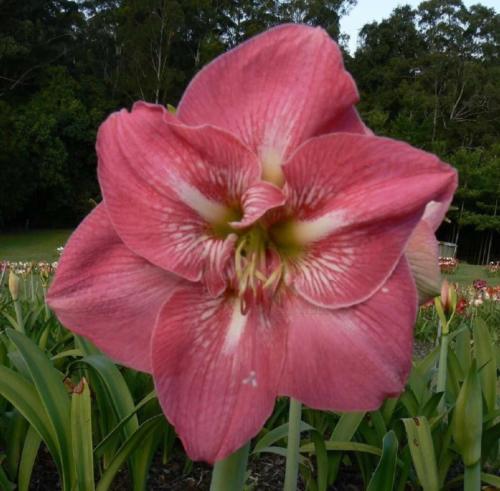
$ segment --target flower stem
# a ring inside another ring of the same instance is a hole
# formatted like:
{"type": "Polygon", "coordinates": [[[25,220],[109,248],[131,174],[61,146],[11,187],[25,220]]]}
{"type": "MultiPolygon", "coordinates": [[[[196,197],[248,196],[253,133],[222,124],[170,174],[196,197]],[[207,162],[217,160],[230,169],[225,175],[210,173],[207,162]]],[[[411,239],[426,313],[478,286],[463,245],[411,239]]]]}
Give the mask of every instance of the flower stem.
{"type": "Polygon", "coordinates": [[[302,404],[298,401],[292,398],[290,400],[288,439],[286,465],[284,491],[296,491],[297,485],[299,462],[300,432],[301,420],[302,404]]]}
{"type": "MultiPolygon", "coordinates": [[[[443,332],[441,336],[439,364],[438,368],[437,383],[436,392],[445,392],[446,388],[447,362],[448,342],[448,333],[443,332]]],[[[444,409],[445,396],[443,395],[440,402],[438,407],[440,411],[444,409]]]]}
{"type": "Polygon", "coordinates": [[[220,461],[215,464],[211,480],[210,491],[239,491],[243,489],[245,483],[246,471],[250,445],[250,441],[248,443],[225,459],[220,461]]]}
{"type": "Polygon", "coordinates": [[[47,288],[46,286],[42,286],[43,292],[44,303],[45,317],[46,322],[49,319],[50,315],[50,314],[46,298],[47,294],[47,288]]]}
{"type": "Polygon", "coordinates": [[[464,491],[476,491],[480,489],[481,477],[481,467],[480,460],[475,464],[470,466],[466,466],[464,470],[464,491]]]}

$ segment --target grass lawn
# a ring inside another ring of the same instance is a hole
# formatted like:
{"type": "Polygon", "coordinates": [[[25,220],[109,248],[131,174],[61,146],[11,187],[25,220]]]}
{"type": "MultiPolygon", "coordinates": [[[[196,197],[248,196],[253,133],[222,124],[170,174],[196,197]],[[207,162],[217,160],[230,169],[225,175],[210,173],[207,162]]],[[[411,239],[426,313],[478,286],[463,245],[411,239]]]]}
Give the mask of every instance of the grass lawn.
{"type": "MultiPolygon", "coordinates": [[[[68,229],[58,229],[56,230],[37,230],[22,232],[0,234],[0,260],[18,261],[41,260],[52,261],[58,259],[58,254],[56,250],[58,246],[64,245],[72,230],[68,229]]],[[[448,281],[457,282],[463,284],[471,284],[474,280],[479,278],[487,280],[490,285],[500,285],[500,276],[488,278],[484,266],[466,264],[461,262],[456,273],[452,275],[447,275],[448,281]]]]}
{"type": "Polygon", "coordinates": [[[460,263],[457,271],[453,274],[446,276],[449,281],[467,285],[471,284],[475,279],[482,279],[486,280],[491,286],[500,285],[500,276],[492,277],[488,277],[485,266],[476,265],[472,265],[465,263],[460,263]]]}
{"type": "Polygon", "coordinates": [[[0,260],[19,261],[41,260],[52,261],[57,260],[58,255],[56,248],[62,245],[64,245],[72,231],[71,229],[58,229],[54,230],[35,230],[22,232],[8,233],[0,233],[0,260]]]}

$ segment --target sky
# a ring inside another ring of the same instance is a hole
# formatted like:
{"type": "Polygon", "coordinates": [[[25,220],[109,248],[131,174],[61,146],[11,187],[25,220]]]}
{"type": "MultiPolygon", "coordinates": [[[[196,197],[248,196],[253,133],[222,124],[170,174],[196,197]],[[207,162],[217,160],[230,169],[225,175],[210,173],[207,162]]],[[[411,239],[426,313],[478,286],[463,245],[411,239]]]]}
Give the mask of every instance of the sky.
{"type": "MultiPolygon", "coordinates": [[[[348,15],[341,19],[341,32],[349,34],[350,38],[349,45],[349,49],[352,54],[355,50],[357,45],[357,38],[359,30],[367,23],[375,21],[379,21],[390,16],[390,14],[397,6],[402,5],[409,4],[415,8],[422,0],[358,0],[357,4],[348,15]]],[[[480,3],[486,6],[495,8],[497,12],[500,10],[500,0],[464,0],[464,5],[469,6],[475,4],[480,3]]]]}

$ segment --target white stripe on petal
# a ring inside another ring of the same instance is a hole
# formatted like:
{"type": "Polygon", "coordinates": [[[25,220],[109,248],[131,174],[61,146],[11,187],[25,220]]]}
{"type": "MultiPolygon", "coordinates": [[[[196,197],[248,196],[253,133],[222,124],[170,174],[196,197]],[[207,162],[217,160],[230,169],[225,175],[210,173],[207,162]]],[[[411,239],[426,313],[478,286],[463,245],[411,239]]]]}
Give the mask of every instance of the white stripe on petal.
{"type": "Polygon", "coordinates": [[[175,188],[178,195],[182,202],[198,213],[199,215],[210,223],[216,223],[221,221],[228,216],[229,211],[227,207],[204,196],[198,189],[179,179],[175,179],[175,188]]]}
{"type": "Polygon", "coordinates": [[[262,174],[262,180],[270,182],[278,186],[282,185],[284,181],[284,177],[283,172],[281,168],[283,161],[281,152],[275,148],[271,147],[265,147],[261,152],[262,174]]]}
{"type": "Polygon", "coordinates": [[[224,344],[223,352],[229,354],[236,348],[245,328],[247,320],[247,316],[241,313],[241,302],[239,298],[235,300],[232,314],[229,327],[226,336],[224,344]]]}
{"type": "Polygon", "coordinates": [[[349,224],[348,220],[346,218],[346,212],[342,210],[336,210],[313,220],[295,222],[293,225],[293,231],[294,239],[301,244],[306,244],[318,241],[326,237],[335,231],[344,227],[349,224]]]}

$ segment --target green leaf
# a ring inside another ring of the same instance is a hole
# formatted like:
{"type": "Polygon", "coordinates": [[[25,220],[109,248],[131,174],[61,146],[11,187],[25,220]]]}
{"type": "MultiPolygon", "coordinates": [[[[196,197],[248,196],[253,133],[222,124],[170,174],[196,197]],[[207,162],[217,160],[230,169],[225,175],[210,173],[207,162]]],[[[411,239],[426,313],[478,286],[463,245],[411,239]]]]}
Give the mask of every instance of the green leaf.
{"type": "Polygon", "coordinates": [[[427,417],[427,418],[431,418],[434,414],[441,400],[444,396],[444,393],[434,393],[425,404],[423,408],[422,407],[421,415],[427,417]]]}
{"type": "MultiPolygon", "coordinates": [[[[325,441],[325,446],[326,450],[331,451],[347,451],[367,453],[379,456],[383,455],[382,454],[382,450],[380,448],[370,445],[362,443],[354,442],[330,441],[325,441]]],[[[300,447],[300,452],[304,453],[313,454],[315,453],[316,449],[313,443],[308,443],[300,447]]]]}
{"type": "Polygon", "coordinates": [[[498,476],[491,474],[485,473],[481,473],[481,481],[486,484],[500,488],[500,476],[498,476]]]}
{"type": "Polygon", "coordinates": [[[481,447],[482,449],[481,453],[483,458],[488,458],[489,455],[493,457],[498,450],[500,439],[500,421],[493,426],[483,429],[483,435],[481,447]]]}
{"type": "Polygon", "coordinates": [[[106,450],[108,446],[119,434],[123,429],[124,424],[128,421],[143,407],[150,401],[156,399],[156,394],[154,390],[147,395],[135,406],[134,410],[121,420],[119,422],[99,443],[94,449],[94,453],[98,456],[102,456],[106,450]]]}
{"type": "Polygon", "coordinates": [[[29,425],[25,418],[17,411],[13,411],[9,418],[6,434],[6,467],[11,478],[13,478],[17,475],[20,457],[25,439],[26,432],[29,425]]]}
{"type": "Polygon", "coordinates": [[[54,431],[55,439],[59,452],[63,484],[64,489],[70,489],[72,479],[75,471],[72,460],[70,436],[70,404],[69,397],[63,383],[61,374],[55,369],[42,351],[28,337],[14,330],[10,330],[6,333],[18,349],[28,368],[31,378],[36,389],[48,420],[54,431]]]}
{"type": "Polygon", "coordinates": [[[483,406],[479,374],[476,367],[476,359],[471,364],[471,365],[465,381],[462,386],[456,404],[452,424],[453,438],[462,456],[463,461],[466,466],[471,466],[478,462],[481,456],[481,446],[483,417],[482,410],[483,406]]]}
{"type": "Polygon", "coordinates": [[[164,415],[157,415],[147,420],[132,433],[116,453],[103,474],[95,491],[107,491],[110,487],[114,478],[119,470],[126,461],[136,450],[141,449],[142,444],[145,439],[154,432],[158,430],[164,422],[164,415]]]}
{"type": "Polygon", "coordinates": [[[455,346],[455,351],[463,373],[468,373],[470,367],[471,359],[471,341],[470,330],[467,328],[461,331],[456,337],[455,346]]]}
{"type": "Polygon", "coordinates": [[[411,388],[407,387],[404,393],[400,396],[400,400],[403,405],[406,409],[409,416],[416,416],[419,412],[419,404],[411,388]]]}
{"type": "Polygon", "coordinates": [[[51,359],[53,361],[67,357],[80,357],[84,356],[83,352],[81,350],[77,349],[70,349],[65,351],[55,354],[57,355],[52,356],[51,359]]]}
{"type": "MultiPolygon", "coordinates": [[[[453,462],[456,458],[456,452],[452,451],[450,443],[452,439],[452,431],[451,424],[449,424],[443,428],[444,432],[442,431],[437,435],[439,435],[437,440],[439,444],[438,467],[438,471],[440,487],[444,485],[449,468],[453,462]]],[[[442,413],[443,417],[446,413],[442,413]]]]}
{"type": "Polygon", "coordinates": [[[335,426],[329,441],[343,441],[350,440],[354,435],[364,417],[366,413],[364,412],[354,412],[350,413],[343,413],[335,426]]]}
{"type": "Polygon", "coordinates": [[[12,491],[16,488],[14,484],[15,483],[10,482],[1,464],[2,462],[0,459],[0,489],[7,491],[12,491]]]}
{"type": "Polygon", "coordinates": [[[399,397],[394,397],[392,398],[388,398],[385,400],[381,410],[384,420],[386,425],[389,425],[391,421],[393,415],[399,401],[399,397]]]}
{"type": "Polygon", "coordinates": [[[497,372],[496,359],[494,349],[495,344],[492,339],[487,325],[483,319],[479,318],[475,318],[473,322],[473,329],[474,349],[475,357],[477,361],[477,365],[480,369],[479,373],[482,391],[485,399],[488,412],[494,411],[496,404],[496,396],[497,372]]]}
{"type": "Polygon", "coordinates": [[[434,301],[435,308],[442,326],[443,332],[446,328],[446,334],[447,332],[447,321],[441,301],[440,297],[436,297],[435,296],[434,301]]]}
{"type": "Polygon", "coordinates": [[[454,351],[450,345],[448,349],[447,360],[447,372],[446,387],[448,394],[451,394],[453,402],[458,396],[460,388],[460,383],[463,379],[464,375],[462,372],[460,364],[454,351]]]}
{"type": "Polygon", "coordinates": [[[11,315],[4,311],[2,311],[2,315],[6,318],[15,330],[19,331],[19,326],[16,320],[11,315]]]}
{"type": "Polygon", "coordinates": [[[497,419],[496,418],[500,416],[500,408],[498,408],[484,416],[483,421],[485,423],[490,423],[497,419]]]}
{"type": "Polygon", "coordinates": [[[391,491],[394,486],[394,481],[397,462],[398,441],[394,431],[390,430],[384,437],[382,455],[380,460],[371,478],[366,491],[391,491]]]}
{"type": "Polygon", "coordinates": [[[42,440],[40,436],[36,431],[33,426],[30,426],[27,431],[22,452],[19,466],[18,481],[18,485],[19,491],[28,491],[31,479],[31,477],[34,465],[39,449],[42,440]]]}
{"type": "MultiPolygon", "coordinates": [[[[265,434],[255,445],[252,454],[256,454],[262,451],[263,449],[272,445],[276,442],[282,439],[287,437],[289,424],[288,423],[284,423],[265,434]]],[[[309,431],[314,430],[314,428],[308,424],[301,420],[300,428],[300,432],[309,431]]]]}
{"type": "Polygon", "coordinates": [[[165,424],[160,427],[157,431],[151,433],[144,438],[141,445],[141,451],[135,454],[136,461],[135,462],[135,477],[133,491],[145,491],[145,488],[151,463],[158,447],[164,436],[166,425],[166,421],[164,421],[165,424]]]}
{"type": "Polygon", "coordinates": [[[414,467],[420,483],[425,491],[438,491],[439,487],[437,464],[429,424],[426,417],[415,417],[413,418],[404,418],[403,420],[414,467]]]}
{"type": "Polygon", "coordinates": [[[54,459],[60,472],[61,460],[59,448],[56,442],[55,432],[53,426],[49,424],[48,418],[44,410],[40,410],[41,406],[41,401],[33,385],[22,376],[10,369],[0,366],[0,394],[8,400],[28,421],[35,429],[43,439],[54,459]]]}
{"type": "Polygon", "coordinates": [[[7,348],[5,343],[8,343],[7,338],[6,340],[4,336],[0,335],[0,365],[7,365],[8,356],[7,355],[7,348]]]}
{"type": "Polygon", "coordinates": [[[387,428],[384,420],[380,411],[377,410],[370,413],[371,422],[376,433],[377,437],[377,445],[381,445],[384,438],[387,432],[387,428]]]}
{"type": "MultiPolygon", "coordinates": [[[[335,426],[330,438],[330,441],[347,441],[351,440],[362,421],[366,413],[364,412],[354,412],[350,413],[343,413],[335,426]]],[[[330,457],[329,473],[328,478],[328,483],[332,484],[336,479],[342,456],[341,453],[336,453],[330,457]]]]}
{"type": "Polygon", "coordinates": [[[408,380],[408,384],[416,400],[418,406],[420,407],[426,396],[428,391],[426,379],[415,366],[411,371],[408,380]]]}
{"type": "Polygon", "coordinates": [[[439,354],[439,344],[429,353],[422,359],[415,363],[414,369],[417,370],[420,376],[425,379],[430,378],[435,367],[439,354]]]}
{"type": "Polygon", "coordinates": [[[102,355],[91,355],[82,359],[78,363],[83,363],[89,366],[99,378],[109,397],[112,409],[119,420],[127,419],[122,428],[125,438],[134,433],[139,426],[137,417],[134,413],[135,405],[127,385],[122,375],[114,363],[102,355]]]}
{"type": "Polygon", "coordinates": [[[73,334],[75,344],[75,348],[80,350],[85,356],[98,355],[103,355],[90,341],[83,337],[73,334]]]}
{"type": "Polygon", "coordinates": [[[318,491],[326,491],[328,484],[328,457],[326,448],[325,443],[321,434],[317,431],[313,431],[311,435],[312,440],[315,447],[316,463],[317,467],[317,487],[318,491]]]}
{"type": "Polygon", "coordinates": [[[82,491],[93,491],[95,487],[94,484],[94,468],[92,444],[92,426],[90,390],[86,379],[83,377],[78,385],[74,388],[71,400],[71,420],[72,442],[73,453],[76,466],[78,490],[82,491]]]}
{"type": "MultiPolygon", "coordinates": [[[[98,376],[101,384],[93,385],[102,403],[103,397],[108,401],[117,420],[120,421],[126,418],[128,419],[121,427],[122,432],[125,439],[129,438],[136,431],[139,426],[137,415],[133,414],[128,418],[131,413],[134,413],[135,405],[129,389],[122,375],[115,364],[103,355],[90,355],[78,361],[78,365],[84,364],[91,368],[93,372],[98,376]],[[101,394],[101,385],[106,395],[101,394]]],[[[138,481],[140,473],[138,468],[139,464],[136,456],[131,457],[131,464],[130,468],[134,485],[135,487],[141,485],[138,481]]]]}
{"type": "MultiPolygon", "coordinates": [[[[481,482],[500,489],[500,477],[492,474],[486,473],[480,473],[481,482]]],[[[462,474],[450,480],[446,484],[445,489],[455,489],[457,484],[461,483],[464,479],[464,474],[462,474]]]]}

